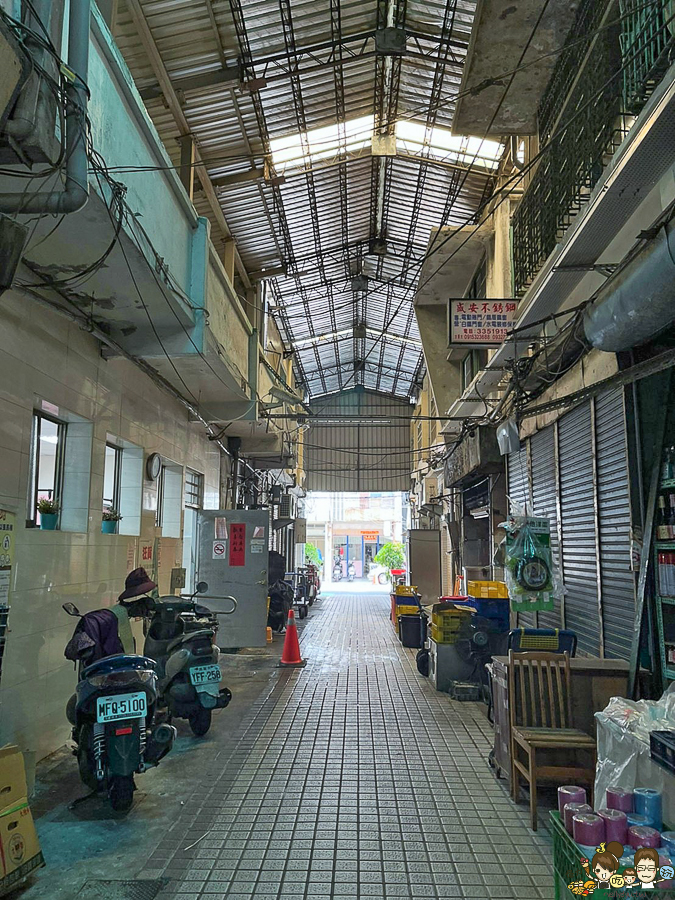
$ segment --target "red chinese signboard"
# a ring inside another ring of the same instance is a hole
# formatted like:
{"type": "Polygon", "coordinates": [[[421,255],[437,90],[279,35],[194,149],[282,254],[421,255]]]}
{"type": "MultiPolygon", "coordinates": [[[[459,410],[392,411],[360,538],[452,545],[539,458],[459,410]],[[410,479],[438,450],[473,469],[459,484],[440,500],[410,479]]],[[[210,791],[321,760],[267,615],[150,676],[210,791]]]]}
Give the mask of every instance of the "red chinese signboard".
{"type": "Polygon", "coordinates": [[[233,567],[243,567],[245,564],[246,525],[242,523],[231,523],[229,531],[229,538],[230,542],[229,553],[229,565],[233,567]]]}
{"type": "Polygon", "coordinates": [[[498,346],[503,342],[514,325],[517,305],[516,300],[476,300],[468,299],[456,300],[452,299],[450,303],[449,315],[450,323],[450,332],[449,339],[451,345],[457,344],[477,346],[498,346]]]}

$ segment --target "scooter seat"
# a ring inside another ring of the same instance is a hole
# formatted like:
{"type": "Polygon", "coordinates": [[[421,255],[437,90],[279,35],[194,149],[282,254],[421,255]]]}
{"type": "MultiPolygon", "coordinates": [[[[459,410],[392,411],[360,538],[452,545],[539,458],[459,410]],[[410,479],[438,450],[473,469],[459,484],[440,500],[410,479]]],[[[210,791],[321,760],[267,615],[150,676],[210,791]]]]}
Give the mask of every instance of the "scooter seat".
{"type": "Polygon", "coordinates": [[[95,662],[86,668],[82,674],[83,679],[96,675],[100,675],[107,674],[124,669],[145,670],[156,670],[156,665],[155,661],[148,657],[135,654],[118,654],[106,657],[95,662]]]}
{"type": "Polygon", "coordinates": [[[213,636],[213,631],[210,629],[203,629],[203,630],[188,632],[175,639],[169,643],[167,650],[169,653],[177,649],[183,644],[187,644],[192,642],[197,638],[209,637],[209,641],[213,636]]]}

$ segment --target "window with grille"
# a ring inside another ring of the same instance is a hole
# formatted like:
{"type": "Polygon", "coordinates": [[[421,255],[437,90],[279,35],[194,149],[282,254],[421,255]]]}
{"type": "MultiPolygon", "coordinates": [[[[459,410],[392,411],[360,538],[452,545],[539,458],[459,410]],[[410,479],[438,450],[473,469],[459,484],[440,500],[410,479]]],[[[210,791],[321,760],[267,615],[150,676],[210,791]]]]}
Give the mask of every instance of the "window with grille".
{"type": "Polygon", "coordinates": [[[204,475],[187,469],[185,475],[184,498],[184,506],[198,509],[202,507],[203,501],[204,475]]]}

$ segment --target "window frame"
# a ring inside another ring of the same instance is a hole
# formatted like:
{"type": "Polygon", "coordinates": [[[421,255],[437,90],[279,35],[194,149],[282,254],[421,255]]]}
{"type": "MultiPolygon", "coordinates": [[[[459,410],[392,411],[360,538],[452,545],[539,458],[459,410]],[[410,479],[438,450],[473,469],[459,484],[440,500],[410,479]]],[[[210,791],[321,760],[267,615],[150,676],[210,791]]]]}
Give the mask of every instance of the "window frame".
{"type": "Polygon", "coordinates": [[[204,490],[204,475],[186,466],[184,478],[183,507],[188,508],[199,509],[203,508],[204,490]],[[196,480],[197,491],[188,491],[188,487],[192,485],[193,479],[196,480]],[[189,502],[188,495],[192,498],[196,496],[198,502],[189,502]]]}
{"type": "Polygon", "coordinates": [[[111,507],[106,507],[106,498],[102,496],[102,509],[110,508],[119,512],[120,506],[122,466],[123,448],[110,441],[106,441],[104,455],[104,492],[105,490],[105,468],[106,456],[105,452],[109,449],[113,450],[115,454],[113,477],[113,498],[111,507]]]}
{"type": "MultiPolygon", "coordinates": [[[[32,420],[31,455],[31,466],[29,492],[29,507],[26,523],[27,527],[37,528],[37,506],[40,490],[39,486],[40,472],[39,460],[40,456],[39,449],[41,429],[42,420],[48,421],[57,426],[57,439],[55,459],[53,496],[49,499],[55,500],[59,505],[59,516],[62,499],[65,453],[67,430],[67,422],[34,408],[32,420]]],[[[57,527],[61,524],[59,519],[57,527]]]]}

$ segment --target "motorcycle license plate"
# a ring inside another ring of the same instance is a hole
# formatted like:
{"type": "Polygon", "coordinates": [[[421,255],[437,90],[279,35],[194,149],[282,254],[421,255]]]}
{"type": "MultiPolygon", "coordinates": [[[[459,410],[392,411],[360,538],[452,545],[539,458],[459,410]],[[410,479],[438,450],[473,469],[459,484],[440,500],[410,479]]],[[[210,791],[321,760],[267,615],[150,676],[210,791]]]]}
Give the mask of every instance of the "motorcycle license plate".
{"type": "Polygon", "coordinates": [[[104,723],[124,719],[131,719],[144,718],[147,713],[147,704],[145,692],[142,691],[97,698],[97,722],[104,723]]]}
{"type": "Polygon", "coordinates": [[[221,679],[221,672],[219,666],[215,664],[198,666],[190,668],[190,678],[193,685],[196,686],[207,684],[219,683],[221,679]]]}

